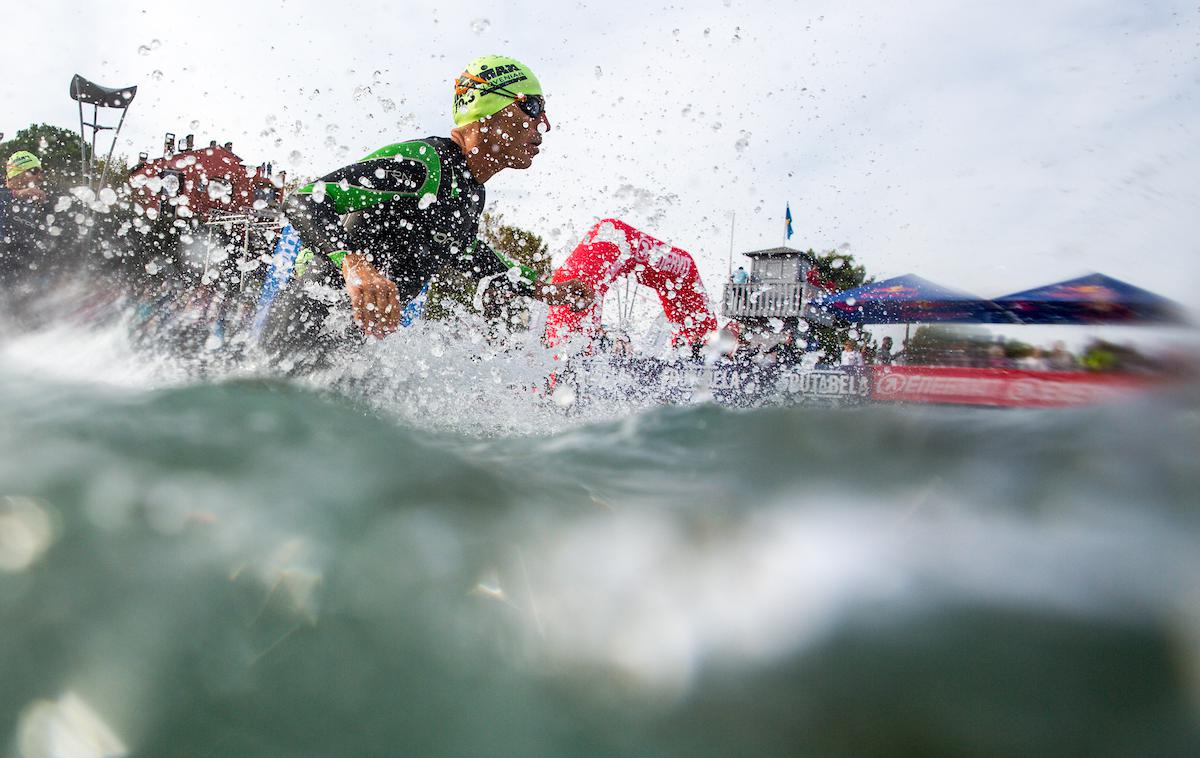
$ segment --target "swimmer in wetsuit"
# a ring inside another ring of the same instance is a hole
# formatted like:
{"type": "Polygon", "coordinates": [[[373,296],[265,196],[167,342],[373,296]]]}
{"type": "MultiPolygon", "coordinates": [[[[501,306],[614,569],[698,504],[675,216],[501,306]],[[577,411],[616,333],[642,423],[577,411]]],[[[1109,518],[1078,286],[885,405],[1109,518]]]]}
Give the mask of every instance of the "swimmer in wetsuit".
{"type": "Polygon", "coordinates": [[[296,227],[307,251],[297,260],[295,276],[273,306],[261,339],[270,353],[297,366],[319,362],[330,349],[360,341],[364,334],[382,338],[396,329],[404,306],[439,269],[450,267],[468,273],[482,284],[496,282],[551,304],[584,308],[592,301],[592,288],[578,279],[553,284],[537,280],[534,270],[507,258],[476,237],[486,198],[484,184],[500,170],[530,167],[549,125],[540,83],[528,68],[509,57],[487,56],[473,61],[456,81],[454,104],[455,127],[448,138],[432,137],[389,145],[298,190],[286,204],[287,219],[296,227]]]}
{"type": "Polygon", "coordinates": [[[0,286],[7,290],[30,278],[31,272],[45,265],[47,232],[46,217],[47,194],[42,186],[43,178],[41,161],[35,154],[21,150],[13,153],[5,163],[5,184],[0,189],[0,286]]]}

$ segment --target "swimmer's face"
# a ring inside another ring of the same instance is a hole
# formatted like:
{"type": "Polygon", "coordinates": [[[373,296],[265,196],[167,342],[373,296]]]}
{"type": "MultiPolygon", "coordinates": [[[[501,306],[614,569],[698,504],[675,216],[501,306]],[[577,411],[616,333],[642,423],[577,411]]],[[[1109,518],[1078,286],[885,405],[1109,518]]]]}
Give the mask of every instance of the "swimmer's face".
{"type": "Polygon", "coordinates": [[[41,188],[43,181],[43,174],[41,168],[34,168],[16,175],[8,179],[6,183],[9,190],[19,190],[31,188],[41,188]]]}
{"type": "Polygon", "coordinates": [[[481,136],[480,151],[504,167],[523,169],[530,167],[535,156],[539,154],[544,132],[550,131],[550,124],[544,111],[536,118],[530,116],[515,102],[499,112],[478,122],[481,136]]]}

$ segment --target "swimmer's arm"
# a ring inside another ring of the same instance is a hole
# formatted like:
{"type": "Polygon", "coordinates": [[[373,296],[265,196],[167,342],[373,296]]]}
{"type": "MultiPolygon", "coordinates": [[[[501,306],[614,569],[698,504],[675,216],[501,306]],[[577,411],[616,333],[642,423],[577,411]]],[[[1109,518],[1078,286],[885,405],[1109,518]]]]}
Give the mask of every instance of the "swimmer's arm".
{"type": "Polygon", "coordinates": [[[382,338],[397,330],[402,313],[397,285],[377,270],[364,254],[347,252],[341,258],[341,268],[350,300],[353,318],[368,335],[382,338]]]}
{"type": "MultiPolygon", "coordinates": [[[[285,204],[285,213],[288,221],[297,231],[305,246],[324,256],[332,258],[339,251],[344,251],[348,245],[348,236],[342,224],[342,219],[330,199],[321,192],[314,192],[317,182],[302,188],[288,198],[285,204]]],[[[335,264],[341,261],[335,258],[335,264]]]]}
{"type": "Polygon", "coordinates": [[[427,167],[420,162],[382,157],[368,158],[336,170],[301,188],[288,198],[285,209],[289,221],[295,226],[306,246],[329,258],[340,268],[346,253],[353,249],[351,235],[342,220],[347,214],[367,210],[395,199],[416,197],[416,190],[424,180],[427,167]]]}
{"type": "Polygon", "coordinates": [[[553,282],[541,280],[535,283],[533,297],[550,305],[567,305],[576,311],[582,310],[591,305],[595,298],[594,289],[585,281],[577,277],[559,282],[553,282]]]}
{"type": "Polygon", "coordinates": [[[459,266],[464,270],[472,271],[480,278],[504,273],[518,294],[530,296],[551,305],[569,305],[577,311],[589,306],[594,298],[592,288],[584,281],[576,279],[555,283],[540,279],[535,269],[503,254],[482,241],[477,241],[472,248],[472,254],[464,259],[465,263],[459,266]]]}

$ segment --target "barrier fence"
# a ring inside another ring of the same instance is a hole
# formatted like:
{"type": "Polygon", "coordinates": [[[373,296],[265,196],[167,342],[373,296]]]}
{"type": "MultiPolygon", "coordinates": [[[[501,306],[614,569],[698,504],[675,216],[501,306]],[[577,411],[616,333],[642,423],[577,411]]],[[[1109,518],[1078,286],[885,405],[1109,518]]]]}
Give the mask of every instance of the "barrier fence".
{"type": "Polygon", "coordinates": [[[1163,382],[1159,378],[1115,374],[921,366],[872,366],[871,370],[870,397],[874,401],[959,404],[1013,407],[1056,407],[1091,404],[1121,397],[1163,382]]]}
{"type": "Polygon", "coordinates": [[[1047,408],[1087,405],[1119,399],[1169,383],[1168,376],[931,366],[806,367],[757,366],[751,363],[720,363],[708,366],[686,362],[666,362],[651,358],[623,359],[610,365],[637,379],[633,382],[621,380],[590,386],[585,378],[593,373],[585,363],[576,367],[571,379],[585,395],[621,397],[637,395],[663,402],[686,402],[706,398],[721,404],[743,406],[812,404],[823,405],[845,405],[866,402],[944,404],[1001,407],[1047,408]]]}

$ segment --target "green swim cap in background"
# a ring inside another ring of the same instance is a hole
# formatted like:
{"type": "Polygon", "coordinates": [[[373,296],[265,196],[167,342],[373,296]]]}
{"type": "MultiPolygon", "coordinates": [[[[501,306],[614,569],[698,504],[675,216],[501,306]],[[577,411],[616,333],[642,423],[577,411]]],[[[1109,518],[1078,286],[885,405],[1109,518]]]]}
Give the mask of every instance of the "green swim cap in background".
{"type": "Polygon", "coordinates": [[[514,59],[503,56],[492,55],[480,57],[471,62],[456,80],[453,113],[455,125],[462,126],[492,115],[513,103],[517,95],[543,95],[541,85],[530,69],[514,59]]]}
{"type": "Polygon", "coordinates": [[[22,173],[42,166],[40,159],[34,154],[28,151],[17,151],[8,158],[6,165],[6,179],[10,179],[22,173]]]}

